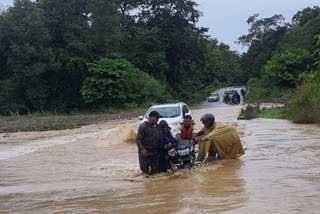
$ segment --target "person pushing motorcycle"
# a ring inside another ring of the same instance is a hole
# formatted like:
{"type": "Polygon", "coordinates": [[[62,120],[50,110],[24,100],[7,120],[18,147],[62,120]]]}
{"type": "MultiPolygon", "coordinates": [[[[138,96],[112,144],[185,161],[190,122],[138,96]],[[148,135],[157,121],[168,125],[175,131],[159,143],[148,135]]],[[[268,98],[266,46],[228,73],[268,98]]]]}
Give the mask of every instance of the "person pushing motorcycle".
{"type": "Polygon", "coordinates": [[[158,173],[159,171],[160,148],[162,144],[162,137],[163,133],[159,125],[157,124],[160,117],[160,114],[156,111],[152,111],[149,115],[149,119],[140,125],[138,131],[136,139],[136,143],[138,148],[139,161],[140,167],[143,173],[152,174],[158,173]]]}
{"type": "Polygon", "coordinates": [[[204,132],[204,136],[200,136],[198,139],[200,143],[199,144],[199,150],[197,158],[197,161],[204,161],[206,156],[209,152],[209,156],[217,157],[223,159],[232,159],[237,158],[241,156],[245,153],[239,136],[236,130],[233,126],[227,124],[219,123],[215,122],[215,118],[213,114],[205,114],[200,119],[204,126],[199,132],[204,132]]]}

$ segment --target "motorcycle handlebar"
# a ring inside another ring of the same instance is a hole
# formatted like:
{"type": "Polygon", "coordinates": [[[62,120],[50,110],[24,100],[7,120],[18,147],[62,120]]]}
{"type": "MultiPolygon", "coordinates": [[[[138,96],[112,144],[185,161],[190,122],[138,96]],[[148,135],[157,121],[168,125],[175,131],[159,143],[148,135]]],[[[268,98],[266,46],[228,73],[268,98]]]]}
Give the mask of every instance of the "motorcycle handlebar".
{"type": "Polygon", "coordinates": [[[191,143],[196,144],[198,144],[199,141],[195,139],[191,141],[191,143]]]}

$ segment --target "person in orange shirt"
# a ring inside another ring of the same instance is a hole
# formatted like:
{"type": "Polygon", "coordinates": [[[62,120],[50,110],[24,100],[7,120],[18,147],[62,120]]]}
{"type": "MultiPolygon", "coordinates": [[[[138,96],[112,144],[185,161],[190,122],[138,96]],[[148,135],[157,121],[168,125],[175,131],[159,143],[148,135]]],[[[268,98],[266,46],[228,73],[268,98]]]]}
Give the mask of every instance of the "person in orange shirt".
{"type": "Polygon", "coordinates": [[[198,128],[190,115],[186,115],[181,123],[177,126],[176,131],[176,138],[178,141],[183,140],[192,140],[197,136],[198,132],[198,128]]]}

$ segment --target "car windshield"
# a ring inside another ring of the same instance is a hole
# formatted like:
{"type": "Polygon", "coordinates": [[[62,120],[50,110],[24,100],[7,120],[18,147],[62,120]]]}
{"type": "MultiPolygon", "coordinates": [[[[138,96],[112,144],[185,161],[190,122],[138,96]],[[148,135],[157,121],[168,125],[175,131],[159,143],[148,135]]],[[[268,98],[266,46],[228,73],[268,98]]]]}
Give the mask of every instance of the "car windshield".
{"type": "Polygon", "coordinates": [[[215,93],[211,93],[210,96],[217,96],[217,94],[215,93]]]}
{"type": "Polygon", "coordinates": [[[162,118],[171,118],[180,116],[181,112],[180,113],[180,108],[178,107],[161,107],[157,108],[153,108],[149,109],[147,113],[146,114],[146,118],[149,118],[149,115],[151,111],[156,111],[160,114],[162,118]]]}

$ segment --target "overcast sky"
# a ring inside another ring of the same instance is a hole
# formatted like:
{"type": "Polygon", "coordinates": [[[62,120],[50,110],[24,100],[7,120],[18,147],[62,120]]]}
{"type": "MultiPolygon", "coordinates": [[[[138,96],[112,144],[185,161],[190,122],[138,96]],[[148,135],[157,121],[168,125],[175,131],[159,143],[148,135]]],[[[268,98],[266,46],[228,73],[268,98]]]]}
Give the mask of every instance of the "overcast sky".
{"type": "MultiPolygon", "coordinates": [[[[242,47],[234,43],[240,36],[247,34],[248,28],[246,21],[248,17],[259,12],[261,18],[271,17],[276,14],[281,14],[285,17],[287,22],[289,22],[294,14],[307,7],[320,6],[320,0],[195,0],[199,5],[198,9],[203,12],[203,16],[200,19],[198,25],[200,26],[209,28],[209,35],[213,38],[217,38],[219,41],[229,45],[232,49],[241,52],[246,50],[240,48],[242,47]]],[[[0,5],[5,6],[12,5],[13,0],[0,0],[0,5]]]]}
{"type": "Polygon", "coordinates": [[[202,11],[204,15],[200,18],[198,26],[209,27],[209,35],[213,38],[217,38],[219,41],[229,45],[231,49],[241,52],[246,51],[240,45],[234,44],[238,37],[248,33],[248,26],[246,22],[249,16],[258,13],[260,14],[260,18],[270,17],[276,14],[281,14],[285,17],[287,22],[291,21],[291,17],[299,11],[307,7],[320,6],[320,0],[195,0],[199,5],[198,10],[202,11]]]}

